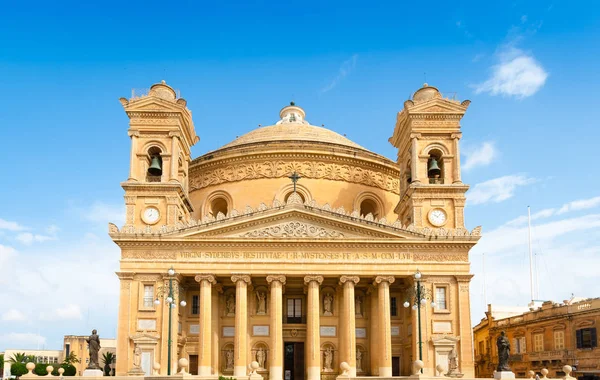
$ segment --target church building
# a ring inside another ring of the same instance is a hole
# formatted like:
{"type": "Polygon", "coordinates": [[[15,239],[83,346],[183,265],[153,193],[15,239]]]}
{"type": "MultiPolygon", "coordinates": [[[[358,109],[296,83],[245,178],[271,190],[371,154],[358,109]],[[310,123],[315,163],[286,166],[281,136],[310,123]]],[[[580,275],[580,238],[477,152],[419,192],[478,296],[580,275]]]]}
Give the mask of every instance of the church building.
{"type": "Polygon", "coordinates": [[[394,376],[410,374],[413,361],[422,357],[425,373],[433,376],[437,365],[470,378],[475,377],[469,299],[470,268],[469,251],[479,240],[481,227],[467,231],[464,220],[465,194],[469,187],[461,181],[459,142],[461,135],[460,121],[471,102],[445,98],[436,88],[426,84],[406,100],[394,120],[390,114],[390,143],[398,149],[397,161],[390,160],[328,129],[310,124],[304,109],[292,102],[281,109],[275,124],[254,129],[218,149],[193,158],[190,152],[203,128],[196,129],[185,99],[164,82],[153,85],[144,95],[120,99],[130,121],[131,148],[129,177],[121,184],[125,192],[126,216],[125,226],[109,225],[109,235],[121,250],[116,374],[175,374],[179,358],[188,359],[190,373],[215,380],[219,375],[240,379],[248,376],[250,362],[258,362],[258,374],[269,380],[332,380],[343,372],[339,365],[345,362],[350,376],[394,376]]]}

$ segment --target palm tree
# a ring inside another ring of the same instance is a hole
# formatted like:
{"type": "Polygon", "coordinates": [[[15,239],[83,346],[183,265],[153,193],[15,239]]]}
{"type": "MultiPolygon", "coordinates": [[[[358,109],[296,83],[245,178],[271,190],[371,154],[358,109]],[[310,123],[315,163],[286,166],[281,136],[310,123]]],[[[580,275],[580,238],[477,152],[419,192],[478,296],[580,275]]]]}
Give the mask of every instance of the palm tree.
{"type": "Polygon", "coordinates": [[[73,352],[72,352],[67,356],[65,357],[63,361],[64,363],[72,365],[74,363],[80,363],[81,361],[81,360],[77,358],[76,354],[73,352]]]}
{"type": "Polygon", "coordinates": [[[32,363],[37,363],[37,357],[34,355],[27,355],[25,358],[25,363],[34,362],[32,363]]]}
{"type": "Polygon", "coordinates": [[[16,353],[11,356],[11,357],[8,361],[8,362],[13,363],[24,363],[27,357],[28,356],[24,353],[16,353]]]}
{"type": "Polygon", "coordinates": [[[110,364],[114,362],[115,356],[112,352],[106,351],[108,352],[103,353],[103,355],[102,359],[104,363],[104,370],[105,374],[110,375],[110,364]]]}

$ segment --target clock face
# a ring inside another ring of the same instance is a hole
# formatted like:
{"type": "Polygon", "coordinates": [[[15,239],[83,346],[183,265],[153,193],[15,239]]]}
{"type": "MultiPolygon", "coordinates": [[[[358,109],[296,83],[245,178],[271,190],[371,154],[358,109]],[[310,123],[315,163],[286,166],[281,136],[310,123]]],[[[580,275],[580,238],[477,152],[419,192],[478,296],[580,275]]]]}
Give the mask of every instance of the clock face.
{"type": "Polygon", "coordinates": [[[144,210],[143,215],[143,219],[146,223],[151,224],[157,223],[160,218],[160,214],[158,209],[154,207],[149,207],[144,210]]]}
{"type": "Polygon", "coordinates": [[[445,211],[441,209],[434,209],[430,211],[428,216],[430,223],[436,226],[441,226],[445,224],[447,220],[447,217],[445,211]]]}

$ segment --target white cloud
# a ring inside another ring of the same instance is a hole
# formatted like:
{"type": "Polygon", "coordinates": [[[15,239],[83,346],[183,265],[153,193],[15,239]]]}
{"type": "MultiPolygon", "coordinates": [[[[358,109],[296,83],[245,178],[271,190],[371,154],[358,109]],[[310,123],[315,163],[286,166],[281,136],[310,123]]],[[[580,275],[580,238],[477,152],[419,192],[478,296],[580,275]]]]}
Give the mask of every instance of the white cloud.
{"type": "Polygon", "coordinates": [[[74,304],[68,304],[63,307],[59,307],[47,312],[40,313],[40,320],[54,321],[59,320],[73,320],[82,319],[82,315],[81,310],[79,306],[74,304]]]}
{"type": "Polygon", "coordinates": [[[326,86],[321,90],[321,94],[329,91],[336,87],[340,82],[354,70],[358,58],[358,54],[354,54],[351,58],[343,62],[340,68],[337,76],[326,86]]]}
{"type": "Polygon", "coordinates": [[[537,180],[521,175],[508,175],[476,184],[467,194],[467,198],[471,205],[481,204],[489,202],[499,203],[510,198],[515,195],[514,194],[517,187],[528,185],[533,183],[537,180]]]}
{"type": "Polygon", "coordinates": [[[16,222],[8,221],[0,218],[0,229],[2,229],[12,231],[19,231],[26,230],[27,228],[21,225],[16,222]]]}
{"type": "MultiPolygon", "coordinates": [[[[556,209],[552,208],[548,208],[550,209],[544,209],[535,213],[531,215],[531,220],[533,221],[538,219],[547,218],[555,214],[556,210],[556,209]]],[[[506,225],[521,225],[528,222],[528,216],[526,215],[522,215],[506,223],[506,225]]]]}
{"type": "Polygon", "coordinates": [[[493,142],[483,142],[482,145],[474,149],[469,150],[469,149],[463,151],[465,157],[465,161],[461,168],[465,171],[467,171],[480,166],[486,166],[492,163],[497,157],[498,153],[493,142]]]}
{"type": "MultiPolygon", "coordinates": [[[[549,208],[534,212],[531,216],[531,221],[548,218],[555,215],[560,215],[569,212],[591,209],[600,206],[600,196],[591,198],[573,201],[563,204],[559,209],[555,208],[549,208]]],[[[522,215],[506,223],[506,225],[518,226],[527,223],[528,219],[527,215],[522,215]]]]}
{"type": "Polygon", "coordinates": [[[571,211],[575,211],[593,208],[600,205],[600,196],[592,198],[573,201],[563,205],[558,211],[557,214],[562,214],[571,211]]]}
{"type": "MultiPolygon", "coordinates": [[[[477,245],[477,250],[488,253],[503,252],[510,252],[510,249],[520,245],[528,245],[528,230],[527,226],[516,227],[507,223],[487,233],[485,233],[477,245]]],[[[543,224],[539,224],[535,226],[535,237],[539,240],[549,241],[556,238],[573,232],[599,228],[600,226],[600,214],[591,214],[584,216],[550,222],[543,224]]]]}
{"type": "Polygon", "coordinates": [[[14,348],[12,347],[23,348],[30,348],[36,346],[43,346],[46,342],[46,338],[38,334],[30,333],[15,333],[11,333],[0,335],[0,341],[7,347],[14,348]]]}
{"type": "Polygon", "coordinates": [[[19,310],[13,309],[9,309],[9,310],[3,313],[1,317],[2,321],[22,321],[26,319],[25,315],[21,312],[19,310]]]}
{"type": "Polygon", "coordinates": [[[60,230],[61,229],[57,226],[53,224],[46,228],[46,233],[50,235],[55,236],[60,230]]]}
{"type": "Polygon", "coordinates": [[[51,240],[56,240],[56,237],[52,236],[43,235],[35,234],[28,232],[23,232],[25,233],[20,233],[14,238],[23,244],[27,245],[31,245],[35,242],[43,242],[51,240]]]}
{"type": "Polygon", "coordinates": [[[90,207],[80,210],[84,218],[89,221],[96,223],[101,223],[106,225],[109,222],[115,223],[118,225],[123,224],[125,220],[125,209],[124,205],[111,205],[103,202],[95,201],[90,207]]]}
{"type": "Polygon", "coordinates": [[[484,92],[493,95],[498,95],[513,96],[517,98],[525,98],[533,95],[543,87],[546,81],[548,74],[539,62],[537,62],[533,56],[519,49],[509,45],[503,48],[501,52],[497,54],[499,63],[491,67],[492,74],[489,79],[479,84],[475,85],[475,92],[480,93],[484,92]]]}

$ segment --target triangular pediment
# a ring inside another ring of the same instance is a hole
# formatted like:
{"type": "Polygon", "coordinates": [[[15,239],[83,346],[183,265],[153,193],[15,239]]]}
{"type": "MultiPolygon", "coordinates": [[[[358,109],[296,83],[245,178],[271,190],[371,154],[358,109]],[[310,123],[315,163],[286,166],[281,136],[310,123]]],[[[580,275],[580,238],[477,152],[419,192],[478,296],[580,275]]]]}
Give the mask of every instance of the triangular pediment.
{"type": "Polygon", "coordinates": [[[288,209],[268,211],[254,217],[226,221],[202,228],[192,228],[176,233],[179,237],[192,239],[199,238],[228,238],[251,239],[324,239],[337,240],[370,238],[375,239],[398,239],[415,238],[419,234],[384,229],[375,225],[363,225],[359,222],[354,222],[337,218],[333,216],[323,215],[299,208],[288,208],[288,209]]]}
{"type": "Polygon", "coordinates": [[[445,113],[456,114],[454,113],[464,114],[470,103],[470,101],[466,100],[461,103],[457,101],[443,98],[434,98],[430,100],[416,103],[409,101],[405,103],[409,114],[428,113],[445,113]]]}
{"type": "Polygon", "coordinates": [[[305,239],[312,240],[324,239],[333,241],[346,240],[404,240],[411,241],[454,240],[477,241],[481,234],[481,226],[470,232],[465,229],[448,229],[441,228],[433,229],[425,227],[417,228],[413,225],[402,226],[399,221],[389,222],[384,218],[377,220],[370,214],[365,216],[359,215],[358,211],[347,212],[341,207],[334,210],[327,204],[319,206],[314,200],[303,205],[298,195],[296,200],[283,205],[276,200],[272,206],[267,206],[263,203],[256,209],[247,206],[243,213],[233,209],[227,216],[219,213],[216,218],[209,216],[200,220],[191,219],[186,223],[179,223],[174,226],[146,226],[139,229],[129,224],[120,229],[115,225],[109,222],[109,233],[114,240],[129,239],[133,234],[138,238],[180,240],[218,240],[222,239],[241,240],[305,239]]]}
{"type": "Polygon", "coordinates": [[[124,104],[126,112],[182,112],[185,108],[185,101],[181,104],[156,97],[147,96],[149,97],[136,98],[124,104]]]}

